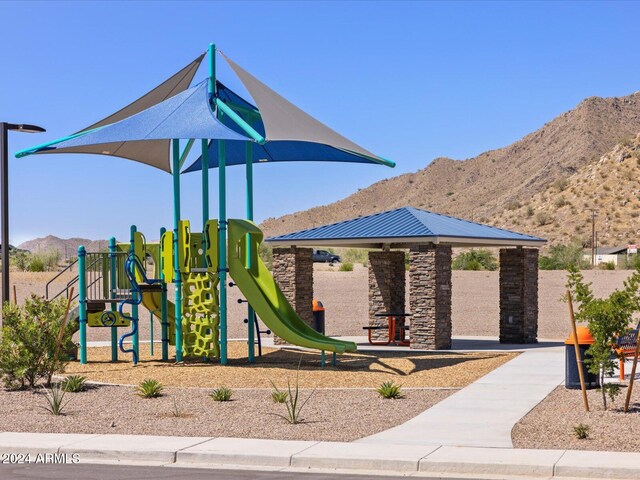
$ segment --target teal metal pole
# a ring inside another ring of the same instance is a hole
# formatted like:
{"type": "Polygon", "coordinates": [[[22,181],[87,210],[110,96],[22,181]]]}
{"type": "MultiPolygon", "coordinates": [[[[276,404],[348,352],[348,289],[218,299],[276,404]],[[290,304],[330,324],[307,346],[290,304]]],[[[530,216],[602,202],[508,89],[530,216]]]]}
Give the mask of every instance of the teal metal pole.
{"type": "MultiPolygon", "coordinates": [[[[132,321],[136,322],[137,326],[136,330],[132,338],[132,347],[135,352],[135,356],[138,360],[140,358],[139,351],[139,311],[137,302],[138,300],[138,292],[132,289],[132,298],[133,302],[131,306],[131,315],[133,319],[132,321]]],[[[135,253],[135,235],[134,235],[137,231],[137,227],[133,224],[130,229],[130,254],[135,253]]],[[[133,273],[135,276],[135,267],[133,273]]],[[[142,261],[144,259],[139,259],[142,261]]]]}
{"type": "Polygon", "coordinates": [[[87,364],[87,341],[86,337],[87,333],[87,302],[86,279],[86,251],[84,246],[81,244],[78,248],[78,277],[79,299],[79,330],[80,352],[80,364],[87,364]]]}
{"type": "Polygon", "coordinates": [[[208,141],[203,138],[201,145],[202,176],[202,229],[203,235],[202,239],[203,245],[203,250],[204,252],[206,242],[204,234],[206,224],[209,219],[209,175],[208,152],[208,141]]]}
{"type": "MultiPolygon", "coordinates": [[[[110,290],[109,294],[109,298],[113,299],[115,298],[116,288],[117,261],[116,256],[116,240],[114,236],[109,239],[109,255],[110,263],[109,286],[110,290]]],[[[111,326],[111,358],[112,362],[118,362],[118,334],[116,326],[111,326]]],[[[115,315],[117,311],[117,306],[116,302],[112,302],[110,308],[115,315]]]]}
{"type": "Polygon", "coordinates": [[[154,354],[154,315],[152,312],[150,315],[150,355],[153,356],[154,354]]]}
{"type": "Polygon", "coordinates": [[[220,308],[220,320],[219,324],[220,332],[219,338],[220,344],[220,363],[223,365],[227,364],[227,238],[226,195],[226,148],[224,140],[218,140],[219,178],[219,257],[220,255],[219,268],[220,308]]]}
{"type": "MultiPolygon", "coordinates": [[[[162,352],[162,361],[168,361],[168,325],[167,316],[168,310],[167,287],[164,274],[164,269],[160,269],[160,275],[162,288],[161,297],[161,330],[162,344],[161,348],[162,352]]],[[[164,227],[160,229],[160,237],[162,240],[162,237],[166,231],[164,227]]],[[[162,263],[161,257],[157,259],[162,263]]]]}
{"type": "Polygon", "coordinates": [[[265,143],[266,139],[245,121],[220,99],[216,98],[215,100],[216,104],[220,111],[229,116],[231,120],[235,122],[242,130],[254,140],[261,145],[265,143]]]}
{"type": "Polygon", "coordinates": [[[210,95],[216,94],[216,71],[215,54],[216,48],[214,44],[210,42],[209,47],[209,72],[208,91],[210,95]]]}
{"type": "MultiPolygon", "coordinates": [[[[254,215],[253,209],[254,205],[253,196],[253,163],[252,142],[246,142],[245,152],[246,154],[246,213],[247,219],[253,221],[254,215]]],[[[247,324],[248,328],[248,363],[254,363],[255,359],[255,333],[254,310],[252,306],[248,303],[248,320],[247,324]]],[[[252,257],[252,250],[250,244],[250,235],[248,235],[247,250],[247,267],[251,269],[253,260],[252,257]]]]}
{"type": "Polygon", "coordinates": [[[180,168],[179,164],[180,160],[179,141],[177,138],[172,141],[173,153],[172,157],[173,163],[173,173],[174,207],[174,249],[173,253],[175,294],[175,338],[176,362],[181,362],[183,357],[182,340],[182,285],[179,261],[179,248],[178,235],[180,215],[180,168]]]}

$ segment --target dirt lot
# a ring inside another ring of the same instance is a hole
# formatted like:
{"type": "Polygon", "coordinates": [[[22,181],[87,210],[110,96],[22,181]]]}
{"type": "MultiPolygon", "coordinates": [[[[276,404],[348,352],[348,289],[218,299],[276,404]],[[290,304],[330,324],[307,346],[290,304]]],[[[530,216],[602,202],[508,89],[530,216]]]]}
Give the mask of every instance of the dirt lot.
{"type": "MultiPolygon", "coordinates": [[[[362,327],[368,322],[368,282],[367,269],[357,264],[353,272],[339,272],[335,267],[332,272],[327,265],[316,265],[314,280],[315,297],[321,300],[326,308],[326,331],[328,335],[363,335],[362,327]]],[[[498,296],[498,272],[454,271],[452,309],[454,335],[474,335],[497,336],[499,311],[498,296]]],[[[539,338],[562,339],[567,338],[567,306],[560,300],[564,293],[566,273],[562,271],[541,271],[539,282],[539,338]]],[[[619,287],[630,272],[626,271],[607,271],[596,270],[584,272],[586,280],[592,282],[596,295],[606,294],[619,287]]],[[[17,286],[19,301],[32,292],[43,295],[46,281],[52,277],[52,273],[34,273],[14,272],[11,277],[17,286]]],[[[229,338],[246,338],[246,326],[242,321],[246,316],[246,304],[241,305],[236,302],[240,296],[237,288],[230,288],[229,293],[229,338]]],[[[88,334],[90,340],[109,340],[108,329],[91,328],[88,334]]],[[[141,339],[148,339],[149,326],[148,315],[141,308],[141,339]]],[[[64,277],[50,289],[56,291],[63,287],[70,277],[64,277]]],[[[156,323],[156,337],[160,325],[156,323]]]]}
{"type": "Polygon", "coordinates": [[[640,414],[640,389],[637,382],[632,395],[629,413],[624,413],[623,408],[627,391],[626,387],[622,388],[621,393],[607,411],[603,410],[600,391],[588,390],[588,396],[591,412],[584,412],[580,390],[567,390],[563,385],[556,389],[517,424],[512,431],[514,446],[518,448],[601,450],[639,452],[640,448],[640,414]],[[587,425],[589,429],[588,439],[578,439],[573,428],[580,424],[587,425]]]}

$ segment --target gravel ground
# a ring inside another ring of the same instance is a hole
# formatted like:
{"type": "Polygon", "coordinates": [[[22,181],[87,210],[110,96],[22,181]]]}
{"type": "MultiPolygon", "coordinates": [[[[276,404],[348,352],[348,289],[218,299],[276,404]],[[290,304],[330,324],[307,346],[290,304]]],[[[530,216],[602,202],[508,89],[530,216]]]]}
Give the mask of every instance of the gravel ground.
{"type": "MultiPolygon", "coordinates": [[[[166,388],[162,397],[155,399],[144,399],[135,395],[133,387],[99,386],[84,392],[66,394],[69,402],[64,416],[54,416],[40,407],[46,405],[45,393],[38,391],[10,392],[0,389],[0,431],[166,435],[187,436],[221,436],[274,439],[348,441],[371,435],[406,421],[453,393],[456,390],[408,390],[405,398],[397,400],[383,400],[372,390],[317,390],[302,410],[303,423],[292,425],[275,415],[285,413],[285,405],[272,403],[270,389],[235,390],[231,402],[215,402],[209,396],[210,391],[192,388],[166,388]]],[[[306,399],[313,390],[300,390],[301,399],[306,399]]]]}
{"type": "Polygon", "coordinates": [[[246,360],[246,344],[242,342],[229,342],[229,363],[225,367],[215,363],[192,361],[177,365],[173,362],[161,363],[157,349],[155,360],[148,355],[148,345],[141,345],[141,361],[135,368],[128,357],[117,363],[110,363],[110,349],[101,347],[88,349],[89,364],[84,365],[74,362],[67,365],[66,374],[81,374],[94,381],[134,385],[147,378],[157,379],[167,386],[200,387],[269,388],[272,380],[280,387],[285,387],[289,378],[293,383],[300,362],[299,383],[301,387],[316,388],[375,388],[383,382],[391,380],[406,387],[463,387],[515,357],[514,353],[410,353],[404,352],[340,354],[337,366],[320,368],[320,357],[319,353],[287,349],[263,349],[263,357],[258,357],[255,364],[249,365],[246,360]]]}
{"type": "MultiPolygon", "coordinates": [[[[315,297],[321,300],[326,308],[326,331],[328,335],[364,335],[362,327],[366,325],[368,316],[368,270],[357,263],[353,272],[341,272],[322,264],[316,264],[314,279],[315,297]]],[[[499,336],[499,323],[498,272],[453,271],[452,321],[454,335],[474,335],[499,336]]],[[[565,339],[568,335],[567,306],[560,300],[565,291],[566,271],[541,271],[539,279],[539,338],[554,339],[565,339]]],[[[596,295],[603,295],[623,286],[622,282],[632,272],[626,271],[611,271],[592,270],[583,272],[586,280],[592,282],[596,295]]],[[[46,281],[53,277],[53,273],[36,273],[12,272],[12,281],[16,283],[20,302],[31,292],[42,295],[46,281]]],[[[237,288],[230,288],[229,293],[229,338],[246,338],[246,326],[242,321],[246,316],[246,304],[241,305],[236,302],[240,296],[237,288]]],[[[91,328],[87,331],[89,340],[109,340],[109,329],[91,328]]],[[[149,315],[141,308],[141,339],[149,338],[149,315]]],[[[60,289],[70,277],[66,276],[54,285],[60,289]]],[[[159,335],[159,323],[155,323],[155,335],[159,335]]]]}
{"type": "Polygon", "coordinates": [[[627,389],[623,388],[611,409],[604,412],[600,392],[588,390],[588,398],[591,412],[584,411],[580,390],[569,390],[561,385],[555,390],[519,422],[515,426],[512,432],[513,444],[517,448],[562,449],[639,452],[640,447],[640,389],[636,383],[632,396],[629,413],[624,414],[623,409],[627,389]],[[580,441],[572,429],[579,424],[589,425],[589,437],[580,441]]]}

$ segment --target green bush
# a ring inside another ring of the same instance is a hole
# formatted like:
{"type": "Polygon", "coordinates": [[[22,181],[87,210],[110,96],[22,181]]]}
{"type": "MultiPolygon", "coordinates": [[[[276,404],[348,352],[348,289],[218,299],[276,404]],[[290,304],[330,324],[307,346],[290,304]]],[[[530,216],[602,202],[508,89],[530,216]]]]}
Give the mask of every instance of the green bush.
{"type": "Polygon", "coordinates": [[[616,268],[616,266],[614,262],[612,261],[608,261],[610,262],[603,262],[598,265],[599,268],[603,270],[615,270],[616,268]]]}
{"type": "Polygon", "coordinates": [[[281,404],[286,402],[288,397],[288,392],[279,390],[274,385],[274,389],[271,394],[272,399],[274,403],[279,403],[281,404]]]}
{"type": "Polygon", "coordinates": [[[343,251],[339,252],[342,262],[355,264],[358,263],[362,264],[363,266],[367,266],[368,262],[368,254],[369,250],[367,249],[350,248],[343,251]]]}
{"type": "Polygon", "coordinates": [[[44,379],[48,386],[54,373],[63,371],[66,364],[67,351],[74,346],[71,339],[76,325],[67,324],[61,340],[61,346],[55,351],[60,329],[60,322],[65,312],[65,300],[47,301],[33,295],[21,306],[6,304],[3,308],[3,318],[2,337],[0,341],[0,376],[7,387],[11,389],[18,389],[35,386],[37,382],[44,379]]]}
{"type": "Polygon", "coordinates": [[[221,387],[213,390],[210,396],[213,400],[220,402],[226,402],[231,401],[233,393],[232,389],[225,387],[221,387]]]}
{"type": "Polygon", "coordinates": [[[589,437],[589,433],[590,427],[587,425],[581,423],[573,427],[574,435],[575,433],[576,438],[581,439],[581,440],[586,439],[589,437]]]}
{"type": "Polygon", "coordinates": [[[32,256],[29,261],[27,269],[31,272],[44,272],[45,270],[45,264],[42,258],[38,256],[32,256]]]}
{"type": "Polygon", "coordinates": [[[163,391],[164,387],[159,381],[152,379],[146,379],[141,382],[136,389],[136,393],[140,396],[144,398],[156,398],[161,396],[163,391]]]}
{"type": "Polygon", "coordinates": [[[264,243],[260,243],[259,250],[258,254],[260,258],[265,264],[270,271],[272,269],[273,259],[273,248],[269,245],[264,243]]]}
{"type": "Polygon", "coordinates": [[[473,249],[469,251],[461,253],[455,257],[452,263],[452,268],[455,270],[488,270],[493,271],[498,268],[498,263],[496,258],[490,251],[482,249],[476,250],[473,249]]]}
{"type": "Polygon", "coordinates": [[[399,399],[404,397],[402,390],[401,385],[396,384],[392,381],[388,381],[381,384],[376,390],[376,391],[382,398],[387,399],[399,399]]]}
{"type": "Polygon", "coordinates": [[[61,385],[65,392],[77,393],[86,390],[86,377],[79,375],[70,375],[64,379],[61,383],[61,385]]]}
{"type": "Polygon", "coordinates": [[[547,255],[540,255],[539,260],[539,268],[542,270],[564,270],[570,268],[584,269],[589,267],[589,261],[584,258],[582,245],[576,243],[568,245],[557,245],[550,247],[547,255]]]}
{"type": "Polygon", "coordinates": [[[342,262],[339,268],[339,272],[340,271],[348,272],[353,271],[354,267],[352,263],[350,262],[342,262]]]}

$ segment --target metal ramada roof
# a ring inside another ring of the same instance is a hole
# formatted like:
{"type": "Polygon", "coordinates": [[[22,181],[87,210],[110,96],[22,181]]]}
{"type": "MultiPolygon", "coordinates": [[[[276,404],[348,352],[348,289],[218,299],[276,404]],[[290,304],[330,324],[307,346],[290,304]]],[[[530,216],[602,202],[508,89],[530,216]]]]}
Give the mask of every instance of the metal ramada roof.
{"type": "Polygon", "coordinates": [[[274,246],[308,245],[319,246],[348,246],[368,248],[377,248],[387,245],[398,248],[406,247],[411,244],[428,243],[448,244],[454,246],[542,246],[547,240],[532,236],[410,207],[403,207],[397,209],[278,236],[265,240],[274,246]]]}

